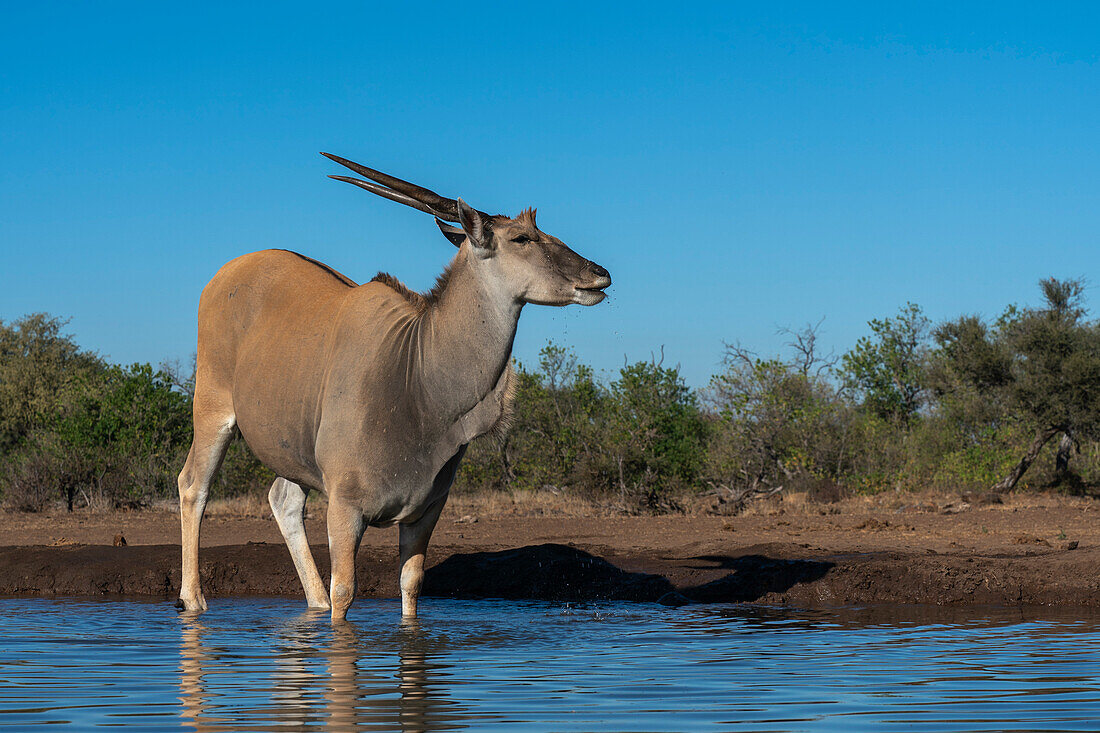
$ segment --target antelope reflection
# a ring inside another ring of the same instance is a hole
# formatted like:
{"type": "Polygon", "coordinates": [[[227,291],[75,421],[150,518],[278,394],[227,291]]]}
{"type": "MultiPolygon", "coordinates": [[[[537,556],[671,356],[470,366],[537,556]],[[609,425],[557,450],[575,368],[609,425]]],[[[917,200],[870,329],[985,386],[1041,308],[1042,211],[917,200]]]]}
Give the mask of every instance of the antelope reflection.
{"type": "Polygon", "coordinates": [[[248,662],[211,644],[210,630],[201,623],[197,613],[182,617],[181,635],[180,692],[182,723],[199,731],[233,731],[266,723],[268,729],[327,730],[395,729],[412,733],[459,728],[461,708],[443,696],[438,682],[432,683],[433,664],[428,657],[434,644],[415,619],[405,619],[395,635],[378,638],[347,622],[331,626],[325,623],[327,614],[322,610],[304,613],[278,631],[274,650],[276,668],[271,675],[267,701],[248,706],[241,701],[254,699],[258,675],[232,676],[238,666],[248,662]],[[384,669],[370,669],[370,652],[395,647],[399,659],[396,678],[384,669]]]}
{"type": "Polygon", "coordinates": [[[216,655],[204,642],[203,638],[209,630],[198,621],[197,614],[186,613],[181,615],[181,644],[180,681],[182,712],[182,718],[193,722],[196,730],[228,730],[227,722],[217,718],[212,718],[206,713],[209,705],[205,691],[204,680],[204,665],[208,665],[211,660],[216,659],[216,655]]]}

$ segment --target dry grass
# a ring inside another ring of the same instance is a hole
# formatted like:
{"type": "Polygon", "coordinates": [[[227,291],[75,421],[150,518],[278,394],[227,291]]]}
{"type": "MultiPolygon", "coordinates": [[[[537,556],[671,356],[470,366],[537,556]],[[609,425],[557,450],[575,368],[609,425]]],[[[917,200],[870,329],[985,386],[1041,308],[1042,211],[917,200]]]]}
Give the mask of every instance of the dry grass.
{"type": "Polygon", "coordinates": [[[599,501],[565,492],[556,493],[548,491],[454,491],[448,500],[446,512],[457,517],[470,516],[489,518],[511,516],[541,516],[596,517],[609,516],[620,513],[609,503],[599,501]]]}
{"type": "MultiPolygon", "coordinates": [[[[959,493],[933,490],[893,490],[871,495],[857,495],[826,503],[812,500],[807,492],[784,493],[771,498],[750,503],[740,514],[744,516],[772,516],[781,515],[808,516],[834,514],[853,515],[881,513],[919,512],[951,514],[971,508],[973,499],[959,493]]],[[[1005,494],[1001,497],[1002,503],[984,504],[985,508],[1008,511],[1024,509],[1065,507],[1086,508],[1097,504],[1094,499],[1047,492],[1022,492],[1005,494]]]]}
{"type": "MultiPolygon", "coordinates": [[[[556,494],[548,491],[536,492],[479,491],[475,492],[456,490],[449,496],[444,515],[453,519],[468,516],[488,519],[496,517],[529,516],[603,517],[624,513],[609,503],[596,501],[564,493],[556,494]]],[[[265,492],[209,500],[205,516],[263,518],[271,518],[271,511],[265,492]]],[[[327,498],[320,492],[310,492],[306,511],[310,517],[324,518],[327,507],[327,498]]],[[[148,509],[178,514],[178,500],[163,500],[152,504],[148,509]]]]}
{"type": "MultiPolygon", "coordinates": [[[[526,516],[600,517],[624,513],[609,502],[601,502],[563,492],[557,494],[547,491],[530,492],[484,491],[470,492],[456,489],[449,498],[445,511],[451,518],[469,516],[483,518],[526,516]]],[[[272,516],[265,492],[228,498],[212,499],[207,505],[206,516],[266,518],[272,516]]],[[[319,492],[311,492],[306,510],[310,516],[324,517],[327,506],[327,498],[319,492]]],[[[165,502],[165,509],[178,510],[178,502],[165,502]]]]}
{"type": "MultiPolygon", "coordinates": [[[[272,511],[268,502],[267,491],[240,495],[234,497],[213,499],[209,501],[205,512],[206,516],[217,516],[263,518],[268,518],[272,517],[272,511]]],[[[310,518],[317,517],[324,517],[327,510],[327,497],[319,491],[314,491],[309,494],[307,502],[307,514],[310,518]]],[[[178,511],[178,502],[175,502],[176,511],[178,511]]]]}
{"type": "Polygon", "coordinates": [[[262,518],[270,517],[272,512],[268,502],[266,493],[250,493],[228,498],[213,499],[209,501],[206,510],[206,516],[228,516],[262,518]]]}
{"type": "MultiPolygon", "coordinates": [[[[639,514],[637,509],[624,506],[614,498],[598,499],[568,492],[534,491],[472,491],[456,488],[449,497],[444,516],[454,520],[466,517],[485,519],[501,517],[549,516],[568,517],[606,517],[639,514]]],[[[894,490],[871,495],[855,495],[832,502],[817,501],[807,492],[784,492],[773,497],[750,502],[739,512],[738,516],[795,516],[850,515],[908,512],[949,513],[965,510],[970,506],[957,492],[894,490]]],[[[1012,510],[1063,507],[1097,507],[1096,499],[1054,493],[1030,491],[1003,495],[1003,503],[990,505],[990,509],[1012,510]]],[[[228,498],[211,499],[206,510],[206,516],[270,518],[271,512],[265,491],[228,498]]],[[[693,516],[715,514],[713,499],[696,495],[677,496],[676,503],[682,510],[669,513],[693,516]]],[[[324,518],[328,500],[321,492],[311,492],[306,510],[310,517],[324,518]]],[[[150,510],[178,513],[178,500],[159,500],[150,505],[150,510]]],[[[93,508],[92,513],[112,513],[108,508],[93,508]]]]}

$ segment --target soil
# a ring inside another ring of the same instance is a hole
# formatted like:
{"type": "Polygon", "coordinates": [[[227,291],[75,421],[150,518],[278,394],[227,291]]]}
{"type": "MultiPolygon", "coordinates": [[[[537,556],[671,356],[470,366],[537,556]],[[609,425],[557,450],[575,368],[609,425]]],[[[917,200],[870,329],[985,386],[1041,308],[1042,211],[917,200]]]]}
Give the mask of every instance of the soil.
{"type": "MultiPolygon", "coordinates": [[[[531,598],[565,601],[624,599],[679,604],[695,602],[750,602],[807,607],[879,603],[1100,606],[1100,501],[1050,496],[1007,498],[1003,504],[983,505],[956,500],[922,501],[900,494],[886,501],[829,505],[774,502],[746,516],[577,517],[555,516],[475,516],[448,507],[432,539],[425,596],[531,598]]],[[[180,582],[178,516],[167,510],[108,513],[0,514],[0,594],[27,596],[149,596],[175,599],[180,582]],[[118,534],[125,538],[126,546],[115,546],[118,534]]],[[[241,516],[208,516],[203,525],[201,568],[207,598],[250,595],[303,597],[295,571],[273,519],[241,516]]],[[[392,528],[367,530],[358,559],[360,595],[378,598],[397,597],[397,531],[392,528]]],[[[310,518],[306,533],[318,543],[326,537],[322,518],[310,518]]],[[[312,548],[323,576],[329,564],[326,546],[312,548]]]]}

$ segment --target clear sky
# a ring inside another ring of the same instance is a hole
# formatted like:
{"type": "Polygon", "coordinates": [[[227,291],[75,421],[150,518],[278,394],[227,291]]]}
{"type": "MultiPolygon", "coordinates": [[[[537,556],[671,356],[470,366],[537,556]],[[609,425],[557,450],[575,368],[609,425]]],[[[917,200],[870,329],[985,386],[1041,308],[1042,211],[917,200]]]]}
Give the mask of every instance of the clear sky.
{"type": "Polygon", "coordinates": [[[913,300],[937,321],[966,312],[994,315],[1010,302],[1036,302],[1038,278],[1084,276],[1095,308],[1100,249],[1100,3],[1045,3],[554,3],[532,10],[515,3],[212,4],[4,2],[0,36],[0,320],[39,310],[68,318],[78,342],[118,362],[187,359],[193,351],[199,290],[223,262],[268,246],[298,250],[363,282],[382,269],[423,290],[454,253],[427,216],[324,177],[340,171],[317,152],[329,151],[399,175],[490,212],[511,213],[537,205],[541,227],[609,269],[614,280],[609,300],[595,308],[526,308],[515,353],[529,363],[547,338],[573,346],[581,359],[606,372],[663,348],[696,387],[718,369],[724,340],[773,354],[786,340],[775,329],[824,319],[820,338],[840,353],[867,331],[865,323],[913,300]]]}

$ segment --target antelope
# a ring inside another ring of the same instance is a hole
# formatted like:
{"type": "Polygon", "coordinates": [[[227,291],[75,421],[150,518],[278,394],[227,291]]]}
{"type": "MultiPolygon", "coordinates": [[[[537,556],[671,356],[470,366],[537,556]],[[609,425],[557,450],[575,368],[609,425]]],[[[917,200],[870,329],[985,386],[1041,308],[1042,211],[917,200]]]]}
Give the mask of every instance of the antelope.
{"type": "Polygon", "coordinates": [[[507,427],[514,384],[510,354],[523,305],[595,305],[604,299],[611,280],[608,271],[537,228],[533,208],[512,217],[488,214],[408,182],[330,154],[322,155],[364,177],[329,176],[431,215],[458,252],[428,293],[416,293],[385,272],[362,285],[316,260],[287,250],[267,250],[244,255],[225,264],[205,287],[199,300],[193,440],[178,482],[181,515],[182,579],[178,607],[190,611],[206,611],[198,570],[199,533],[210,486],[232,438],[238,431],[258,459],[278,476],[269,490],[269,502],[311,607],[331,610],[332,622],[344,620],[356,592],[355,556],[366,527],[399,525],[400,585],[403,617],[416,617],[427,546],[469,442],[478,437],[507,427]],[[331,573],[328,593],[314,562],[304,530],[305,500],[312,489],[326,493],[331,573]]]}

